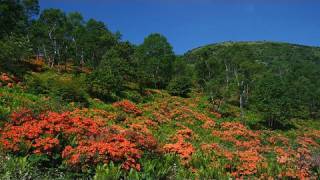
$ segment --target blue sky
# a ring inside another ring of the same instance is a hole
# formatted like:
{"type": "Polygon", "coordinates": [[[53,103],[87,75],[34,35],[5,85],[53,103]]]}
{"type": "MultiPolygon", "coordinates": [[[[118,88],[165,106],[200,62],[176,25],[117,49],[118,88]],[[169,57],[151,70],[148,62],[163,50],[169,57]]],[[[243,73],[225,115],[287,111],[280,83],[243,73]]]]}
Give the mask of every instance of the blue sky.
{"type": "Polygon", "coordinates": [[[111,31],[121,31],[123,39],[139,45],[147,35],[151,33],[157,32],[166,36],[177,54],[182,54],[191,49],[208,44],[226,41],[251,41],[260,40],[281,41],[316,46],[320,46],[320,0],[40,0],[41,9],[48,8],[60,8],[67,12],[77,11],[82,13],[85,19],[93,18],[105,22],[111,31]]]}

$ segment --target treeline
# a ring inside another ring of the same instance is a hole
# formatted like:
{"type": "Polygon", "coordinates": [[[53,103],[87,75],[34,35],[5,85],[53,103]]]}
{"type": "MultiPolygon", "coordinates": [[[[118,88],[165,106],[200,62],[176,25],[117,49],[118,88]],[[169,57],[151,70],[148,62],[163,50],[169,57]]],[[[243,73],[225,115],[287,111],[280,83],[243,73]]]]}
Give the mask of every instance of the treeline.
{"type": "Polygon", "coordinates": [[[87,77],[87,88],[91,95],[107,101],[113,101],[120,97],[130,84],[134,83],[138,85],[139,92],[142,94],[145,88],[157,88],[161,89],[168,88],[172,94],[177,95],[186,96],[191,87],[191,81],[187,78],[186,65],[181,59],[176,57],[171,46],[163,35],[155,33],[148,36],[141,45],[137,46],[122,40],[119,32],[112,33],[104,23],[93,19],[85,20],[79,12],[73,12],[67,14],[58,9],[46,9],[40,12],[39,9],[39,4],[37,0],[2,0],[0,6],[2,15],[0,21],[1,28],[0,41],[0,59],[3,66],[16,64],[33,59],[43,59],[48,68],[53,68],[57,66],[66,68],[70,65],[76,67],[80,73],[83,67],[91,69],[91,73],[87,77]]]}
{"type": "Polygon", "coordinates": [[[92,19],[85,21],[80,13],[71,13],[67,14],[58,9],[46,9],[39,13],[39,5],[37,0],[1,0],[1,7],[2,14],[1,19],[1,36],[2,44],[6,53],[0,53],[11,58],[15,56],[14,60],[24,60],[34,56],[39,56],[43,57],[46,63],[51,67],[58,64],[65,64],[71,62],[77,65],[88,65],[94,67],[98,66],[102,57],[107,50],[119,43],[120,35],[109,31],[104,23],[92,19]],[[19,47],[18,55],[15,53],[19,47]]]}
{"type": "Polygon", "coordinates": [[[238,106],[241,112],[241,116],[244,117],[247,110],[255,111],[262,116],[268,126],[275,128],[284,128],[289,122],[288,120],[296,118],[309,119],[315,119],[320,117],[320,53],[320,49],[311,47],[281,43],[257,42],[244,42],[242,43],[227,43],[211,45],[196,49],[187,53],[185,59],[192,64],[194,64],[198,83],[207,94],[214,110],[229,113],[228,105],[231,104],[238,106]]]}

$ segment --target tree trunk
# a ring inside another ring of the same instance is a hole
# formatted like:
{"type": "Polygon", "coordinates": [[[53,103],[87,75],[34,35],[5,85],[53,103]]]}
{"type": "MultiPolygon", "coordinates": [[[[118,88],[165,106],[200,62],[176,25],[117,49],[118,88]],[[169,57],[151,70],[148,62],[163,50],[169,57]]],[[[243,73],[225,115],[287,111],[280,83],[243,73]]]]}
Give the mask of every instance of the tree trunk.
{"type": "Polygon", "coordinates": [[[243,118],[244,116],[244,112],[243,108],[244,104],[244,100],[245,88],[243,88],[243,86],[244,82],[242,81],[241,80],[240,89],[239,97],[239,101],[240,113],[241,111],[240,117],[243,118]]]}
{"type": "Polygon", "coordinates": [[[224,64],[225,64],[226,78],[226,89],[230,88],[229,87],[229,69],[227,64],[225,60],[224,64]]]}

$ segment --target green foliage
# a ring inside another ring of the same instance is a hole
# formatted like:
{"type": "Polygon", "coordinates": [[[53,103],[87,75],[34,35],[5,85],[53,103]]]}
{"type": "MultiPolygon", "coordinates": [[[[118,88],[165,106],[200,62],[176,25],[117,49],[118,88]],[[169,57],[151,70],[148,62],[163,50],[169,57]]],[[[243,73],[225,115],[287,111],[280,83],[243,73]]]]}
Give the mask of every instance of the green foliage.
{"type": "Polygon", "coordinates": [[[188,95],[191,91],[192,85],[193,87],[192,81],[193,73],[192,68],[191,68],[186,64],[185,60],[180,57],[178,57],[174,60],[172,74],[172,78],[169,83],[167,87],[168,92],[172,95],[184,97],[188,97],[188,95]]]}
{"type": "Polygon", "coordinates": [[[104,54],[110,49],[119,43],[119,36],[109,31],[104,23],[93,19],[85,21],[80,13],[70,12],[72,13],[67,14],[58,9],[46,9],[41,12],[40,17],[32,22],[28,30],[30,35],[30,39],[33,45],[33,52],[37,55],[42,56],[47,64],[51,67],[58,65],[64,64],[66,69],[68,62],[79,65],[81,69],[85,65],[95,68],[98,67],[104,54]]]}
{"type": "Polygon", "coordinates": [[[143,101],[143,98],[141,94],[136,90],[126,90],[122,92],[121,95],[121,96],[123,99],[127,99],[134,102],[139,103],[143,101]]]}
{"type": "Polygon", "coordinates": [[[44,73],[36,74],[30,75],[32,76],[27,77],[27,82],[28,90],[33,93],[49,95],[53,98],[58,98],[62,102],[75,102],[81,105],[86,106],[88,105],[88,96],[86,92],[85,85],[83,78],[79,77],[73,77],[69,75],[61,75],[51,72],[46,72],[44,73]]]}
{"type": "Polygon", "coordinates": [[[72,177],[68,175],[63,172],[59,169],[42,169],[36,166],[30,162],[28,157],[27,156],[23,157],[16,157],[8,155],[0,154],[0,179],[21,179],[25,180],[32,179],[46,180],[53,179],[58,180],[62,179],[71,178],[72,177]]]}
{"type": "Polygon", "coordinates": [[[164,179],[169,178],[174,176],[175,172],[175,166],[177,166],[180,164],[176,164],[179,162],[176,156],[168,154],[167,154],[163,156],[150,157],[152,156],[147,156],[142,160],[142,164],[143,168],[141,175],[141,179],[164,179]]]}
{"type": "Polygon", "coordinates": [[[90,94],[105,101],[113,101],[117,100],[121,97],[129,99],[135,101],[141,101],[141,95],[135,91],[130,89],[127,84],[136,81],[134,77],[133,62],[132,58],[133,52],[133,48],[130,43],[124,42],[119,44],[108,51],[106,53],[103,57],[100,63],[99,68],[95,69],[87,78],[87,82],[90,94]]]}
{"type": "Polygon", "coordinates": [[[284,123],[284,120],[290,118],[290,112],[287,108],[290,104],[290,98],[286,95],[287,87],[284,81],[281,77],[268,75],[257,82],[255,90],[252,98],[254,101],[254,107],[258,109],[256,110],[262,114],[263,114],[265,120],[266,120],[269,127],[276,127],[275,123],[284,123]]]}
{"type": "Polygon", "coordinates": [[[211,107],[214,111],[221,112],[221,108],[225,105],[225,101],[224,101],[228,96],[228,89],[226,89],[218,79],[212,79],[205,84],[205,91],[208,96],[209,101],[212,107],[211,107]]]}
{"type": "Polygon", "coordinates": [[[53,111],[58,111],[56,112],[69,110],[73,107],[71,107],[60,102],[53,98],[48,98],[42,95],[36,94],[38,95],[28,93],[23,91],[21,88],[11,88],[3,87],[1,88],[0,89],[0,104],[1,118],[0,120],[7,120],[8,115],[14,111],[16,111],[22,108],[30,109],[31,110],[36,113],[37,113],[50,110],[53,111]]]}
{"type": "Polygon", "coordinates": [[[302,65],[299,63],[293,63],[289,72],[280,75],[272,73],[268,73],[257,79],[257,82],[254,87],[251,99],[252,103],[252,109],[254,109],[262,114],[270,127],[278,127],[273,123],[277,123],[283,126],[288,125],[288,120],[295,118],[301,118],[303,119],[314,118],[319,115],[319,111],[314,107],[320,107],[316,100],[319,94],[319,88],[314,86],[320,82],[313,76],[317,76],[316,69],[318,69],[316,64],[306,62],[302,65]]]}
{"type": "Polygon", "coordinates": [[[155,156],[157,157],[148,156],[144,157],[141,161],[143,169],[139,172],[131,168],[129,172],[125,172],[121,170],[121,166],[117,165],[112,162],[108,164],[97,166],[94,177],[94,179],[98,180],[103,179],[111,179],[109,180],[125,178],[126,179],[168,179],[173,178],[177,175],[177,171],[181,171],[180,178],[187,177],[181,172],[187,172],[183,167],[179,165],[178,157],[168,154],[163,156],[155,156]]]}
{"type": "Polygon", "coordinates": [[[191,83],[190,77],[184,76],[180,76],[182,77],[176,77],[172,79],[169,83],[167,87],[168,93],[175,96],[188,97],[188,95],[191,91],[192,85],[192,81],[191,83]]]}
{"type": "Polygon", "coordinates": [[[149,87],[158,88],[162,88],[166,87],[169,82],[171,78],[172,72],[172,65],[175,57],[171,46],[168,42],[166,38],[160,34],[151,34],[145,38],[144,42],[137,48],[136,54],[136,58],[138,70],[137,71],[139,79],[140,85],[149,87]]]}
{"type": "Polygon", "coordinates": [[[21,62],[23,60],[28,59],[31,55],[32,50],[31,45],[28,39],[25,37],[15,35],[11,35],[1,40],[0,38],[0,65],[7,67],[11,65],[9,64],[21,62]],[[19,51],[16,50],[19,49],[19,51]]]}
{"type": "Polygon", "coordinates": [[[123,173],[123,171],[121,171],[121,166],[117,165],[116,165],[112,162],[108,163],[110,164],[105,164],[101,166],[97,166],[95,175],[94,176],[94,180],[116,180],[120,179],[123,173]]]}
{"type": "Polygon", "coordinates": [[[320,67],[317,61],[320,58],[319,53],[319,48],[294,45],[283,43],[261,42],[248,42],[234,43],[230,42],[205,46],[190,51],[185,55],[184,59],[190,63],[195,65],[195,70],[197,81],[201,88],[205,90],[210,103],[215,110],[221,112],[221,108],[223,104],[230,104],[238,106],[242,118],[244,118],[245,110],[254,110],[262,115],[268,126],[275,128],[284,127],[289,125],[289,120],[295,118],[303,118],[301,119],[315,118],[319,116],[319,107],[318,100],[320,88],[318,79],[320,67]]]}
{"type": "Polygon", "coordinates": [[[31,179],[36,176],[36,172],[35,170],[27,160],[27,157],[18,157],[18,158],[7,156],[2,155],[1,157],[0,155],[0,179],[31,179]]]}
{"type": "Polygon", "coordinates": [[[120,76],[110,68],[108,67],[100,67],[100,68],[94,71],[89,75],[88,76],[87,81],[89,93],[93,96],[106,101],[113,101],[117,100],[120,93],[124,88],[123,85],[123,80],[121,76],[120,76]]]}
{"type": "Polygon", "coordinates": [[[5,36],[7,36],[13,33],[21,34],[25,34],[26,32],[24,31],[33,16],[38,14],[39,12],[39,4],[38,0],[23,0],[19,1],[7,0],[2,0],[0,4],[0,10],[1,14],[0,21],[0,26],[2,27],[0,31],[0,39],[5,36]]]}

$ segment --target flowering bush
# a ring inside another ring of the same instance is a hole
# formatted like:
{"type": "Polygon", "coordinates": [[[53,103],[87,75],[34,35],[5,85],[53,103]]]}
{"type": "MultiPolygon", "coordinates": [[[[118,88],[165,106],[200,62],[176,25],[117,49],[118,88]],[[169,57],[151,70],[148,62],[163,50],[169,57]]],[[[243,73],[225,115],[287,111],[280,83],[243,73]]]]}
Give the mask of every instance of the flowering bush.
{"type": "Polygon", "coordinates": [[[10,122],[6,123],[1,131],[0,144],[6,152],[28,154],[45,155],[51,158],[57,154],[61,156],[63,161],[68,165],[76,169],[89,167],[99,163],[119,162],[124,169],[134,168],[139,171],[140,167],[139,160],[144,151],[155,151],[158,147],[157,142],[150,133],[137,131],[136,126],[132,126],[132,129],[128,129],[118,128],[113,126],[109,127],[102,121],[76,115],[78,112],[71,112],[57,113],[53,112],[43,113],[37,116],[33,115],[31,111],[23,109],[20,113],[12,113],[10,122]]]}
{"type": "Polygon", "coordinates": [[[250,130],[246,128],[243,124],[236,122],[224,122],[220,125],[221,130],[215,130],[211,133],[215,136],[218,137],[223,141],[231,142],[237,148],[237,152],[232,152],[222,148],[219,146],[214,146],[216,151],[217,155],[226,157],[229,160],[238,161],[237,163],[233,163],[233,168],[229,167],[232,175],[236,177],[248,176],[257,173],[259,167],[263,160],[263,157],[259,154],[262,152],[261,143],[259,137],[259,133],[250,130]]]}
{"type": "Polygon", "coordinates": [[[191,143],[187,142],[180,136],[177,141],[176,143],[172,144],[167,144],[163,147],[166,152],[170,153],[174,153],[178,154],[181,158],[183,163],[187,163],[191,158],[192,154],[196,151],[195,150],[191,143]]]}
{"type": "Polygon", "coordinates": [[[80,141],[77,146],[73,148],[73,147],[69,145],[65,147],[62,153],[62,157],[66,159],[68,164],[74,167],[80,167],[96,165],[98,163],[109,163],[110,161],[119,162],[123,162],[122,167],[127,170],[131,168],[136,168],[139,172],[140,168],[140,164],[136,161],[141,157],[141,151],[137,148],[135,144],[127,140],[124,136],[120,134],[121,135],[112,135],[105,139],[99,140],[90,140],[80,141]]]}
{"type": "Polygon", "coordinates": [[[191,159],[192,154],[195,152],[195,149],[191,143],[185,141],[192,139],[193,135],[194,134],[192,130],[186,127],[183,128],[185,129],[179,130],[177,132],[171,139],[172,139],[177,142],[176,143],[170,144],[165,144],[163,148],[165,152],[170,153],[175,153],[179,155],[182,161],[182,163],[187,164],[191,159]]]}
{"type": "Polygon", "coordinates": [[[1,73],[0,78],[0,87],[5,86],[9,87],[10,88],[14,86],[16,84],[20,82],[20,80],[16,77],[12,75],[10,75],[6,73],[1,73]]]}
{"type": "Polygon", "coordinates": [[[143,113],[138,107],[137,108],[135,104],[128,100],[122,100],[124,101],[120,101],[112,104],[114,105],[112,106],[116,107],[121,108],[124,112],[129,113],[136,115],[141,115],[143,113]]]}
{"type": "Polygon", "coordinates": [[[140,110],[134,103],[127,101],[112,104],[122,111],[104,110],[83,108],[68,112],[60,113],[48,112],[37,115],[28,110],[21,110],[17,113],[12,113],[9,119],[0,131],[0,144],[4,152],[8,152],[13,155],[27,155],[33,159],[49,161],[41,164],[48,164],[59,165],[63,163],[70,169],[76,171],[87,171],[97,165],[114,163],[118,174],[124,177],[132,172],[140,178],[147,177],[146,174],[152,174],[153,179],[158,176],[163,167],[164,178],[191,179],[209,179],[213,177],[220,179],[231,177],[235,179],[267,179],[271,178],[286,179],[316,179],[319,175],[319,163],[320,131],[305,127],[284,133],[280,131],[262,130],[253,130],[240,122],[210,117],[210,111],[202,107],[198,108],[199,101],[192,98],[182,99],[178,97],[171,97],[167,99],[143,104],[140,110]],[[125,114],[125,120],[119,122],[116,117],[120,114],[125,114]],[[176,156],[170,154],[177,154],[181,161],[177,162],[176,156]],[[164,143],[160,145],[154,135],[164,143]],[[165,157],[172,157],[171,161],[162,158],[165,157]],[[157,156],[161,153],[167,153],[163,156],[157,156]],[[129,172],[125,170],[134,169],[129,172]]]}

